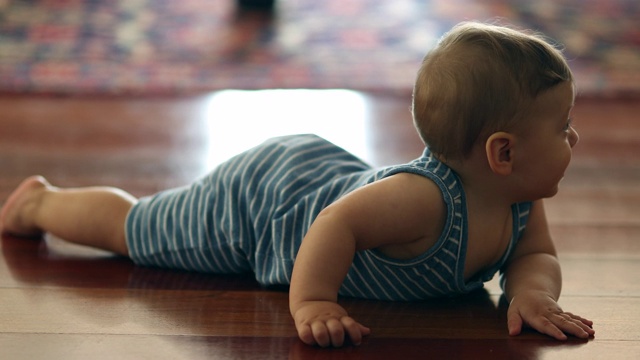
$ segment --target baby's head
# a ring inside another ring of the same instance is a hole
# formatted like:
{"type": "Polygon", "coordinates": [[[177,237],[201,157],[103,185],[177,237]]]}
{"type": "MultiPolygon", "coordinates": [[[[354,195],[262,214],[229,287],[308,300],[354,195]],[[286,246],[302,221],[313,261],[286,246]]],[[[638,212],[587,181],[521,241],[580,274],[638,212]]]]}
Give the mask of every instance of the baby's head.
{"type": "Polygon", "coordinates": [[[475,144],[485,141],[493,133],[499,131],[516,131],[524,126],[522,119],[536,96],[560,83],[573,81],[570,69],[560,51],[545,41],[542,37],[499,26],[476,23],[461,23],[445,34],[436,47],[425,56],[417,77],[413,97],[413,116],[415,125],[422,139],[433,153],[444,159],[464,159],[470,154],[475,144]]]}

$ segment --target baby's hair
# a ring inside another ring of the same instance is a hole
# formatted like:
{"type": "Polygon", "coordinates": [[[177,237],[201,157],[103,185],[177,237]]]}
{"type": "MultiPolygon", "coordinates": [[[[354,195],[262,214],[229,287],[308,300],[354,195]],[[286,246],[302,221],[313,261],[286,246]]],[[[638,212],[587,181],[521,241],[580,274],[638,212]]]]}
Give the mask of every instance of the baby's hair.
{"type": "Polygon", "coordinates": [[[573,80],[572,73],[560,50],[549,43],[540,35],[517,30],[508,27],[474,22],[465,22],[458,25],[444,35],[435,48],[425,56],[414,87],[412,112],[415,125],[422,139],[433,153],[443,158],[466,158],[478,140],[486,139],[492,132],[513,130],[519,125],[519,121],[537,95],[560,83],[573,80]]]}

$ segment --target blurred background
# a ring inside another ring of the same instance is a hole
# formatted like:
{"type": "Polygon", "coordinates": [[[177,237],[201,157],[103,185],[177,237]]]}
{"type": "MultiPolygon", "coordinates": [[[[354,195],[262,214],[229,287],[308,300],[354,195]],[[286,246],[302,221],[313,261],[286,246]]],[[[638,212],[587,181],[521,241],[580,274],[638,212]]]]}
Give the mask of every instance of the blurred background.
{"type": "Polygon", "coordinates": [[[605,96],[640,95],[640,2],[636,0],[430,0],[326,0],[180,0],[0,0],[0,93],[84,94],[188,94],[223,89],[305,88],[310,89],[341,88],[380,93],[409,93],[415,73],[423,56],[450,27],[463,20],[495,21],[541,32],[562,46],[576,75],[579,91],[584,95],[605,96]]]}

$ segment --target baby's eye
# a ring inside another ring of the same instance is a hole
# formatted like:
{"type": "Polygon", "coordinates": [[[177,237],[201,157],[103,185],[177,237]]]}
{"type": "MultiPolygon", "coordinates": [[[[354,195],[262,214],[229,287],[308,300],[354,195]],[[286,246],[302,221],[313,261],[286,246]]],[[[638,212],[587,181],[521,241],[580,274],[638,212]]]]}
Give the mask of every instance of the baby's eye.
{"type": "Polygon", "coordinates": [[[572,124],[572,120],[574,119],[570,118],[569,118],[565,124],[563,128],[563,131],[567,131],[571,128],[572,124]]]}

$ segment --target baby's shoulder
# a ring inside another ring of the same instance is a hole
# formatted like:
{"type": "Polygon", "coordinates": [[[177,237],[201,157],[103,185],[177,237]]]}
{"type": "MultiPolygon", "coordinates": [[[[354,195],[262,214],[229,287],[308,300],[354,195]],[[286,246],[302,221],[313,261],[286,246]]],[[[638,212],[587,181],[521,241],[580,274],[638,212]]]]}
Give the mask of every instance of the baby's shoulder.
{"type": "Polygon", "coordinates": [[[386,183],[389,192],[394,201],[389,203],[389,216],[396,219],[392,223],[402,224],[403,231],[411,234],[410,241],[389,244],[379,247],[378,251],[391,258],[398,259],[409,259],[416,258],[430,249],[439,239],[445,225],[447,216],[447,206],[443,198],[442,192],[439,186],[429,178],[411,173],[399,173],[381,180],[386,183]]]}
{"type": "Polygon", "coordinates": [[[443,217],[446,212],[447,207],[440,186],[433,181],[433,179],[417,174],[406,172],[401,172],[385,178],[379,181],[379,185],[386,194],[385,197],[392,199],[389,205],[394,206],[398,209],[403,209],[402,217],[409,213],[418,219],[423,218],[434,219],[443,217]]]}
{"type": "Polygon", "coordinates": [[[400,172],[379,180],[380,183],[387,183],[386,188],[390,191],[396,192],[398,196],[406,196],[410,199],[433,199],[431,198],[442,199],[442,191],[441,189],[432,178],[409,172],[400,172]]]}

